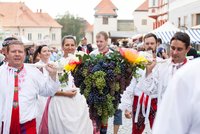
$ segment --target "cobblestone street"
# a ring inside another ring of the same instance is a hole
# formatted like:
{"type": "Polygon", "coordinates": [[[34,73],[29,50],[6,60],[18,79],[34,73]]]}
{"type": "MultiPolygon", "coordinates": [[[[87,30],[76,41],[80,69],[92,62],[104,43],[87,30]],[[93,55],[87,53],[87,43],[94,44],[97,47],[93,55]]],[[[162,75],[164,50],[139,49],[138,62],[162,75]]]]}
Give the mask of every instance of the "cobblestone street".
{"type": "MultiPolygon", "coordinates": [[[[131,134],[132,130],[132,119],[127,119],[124,117],[124,113],[121,115],[123,116],[123,120],[121,121],[123,121],[123,125],[120,126],[118,134],[131,134]]],[[[107,134],[113,134],[113,118],[110,118],[108,124],[108,130],[107,134]]]]}

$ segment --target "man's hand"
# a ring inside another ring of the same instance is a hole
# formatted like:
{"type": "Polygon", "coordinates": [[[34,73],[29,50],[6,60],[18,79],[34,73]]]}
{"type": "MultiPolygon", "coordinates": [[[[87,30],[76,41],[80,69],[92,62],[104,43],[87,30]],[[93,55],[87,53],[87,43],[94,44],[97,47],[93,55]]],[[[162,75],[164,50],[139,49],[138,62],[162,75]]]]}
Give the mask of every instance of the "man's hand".
{"type": "Polygon", "coordinates": [[[148,76],[152,71],[156,64],[156,58],[152,58],[154,59],[148,64],[147,63],[146,70],[146,76],[148,76]]]}
{"type": "Polygon", "coordinates": [[[125,117],[129,119],[132,118],[132,112],[131,112],[127,110],[125,110],[125,117]]]}

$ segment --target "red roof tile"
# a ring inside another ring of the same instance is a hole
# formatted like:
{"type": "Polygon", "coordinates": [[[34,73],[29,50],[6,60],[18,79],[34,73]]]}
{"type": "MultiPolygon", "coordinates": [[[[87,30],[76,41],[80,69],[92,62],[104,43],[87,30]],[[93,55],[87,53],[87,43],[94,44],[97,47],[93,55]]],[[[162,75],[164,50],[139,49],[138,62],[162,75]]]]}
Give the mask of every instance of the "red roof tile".
{"type": "Polygon", "coordinates": [[[93,30],[93,25],[92,25],[86,21],[86,31],[88,32],[92,32],[93,30]]]}
{"type": "Polygon", "coordinates": [[[95,11],[95,15],[108,15],[106,14],[111,15],[117,15],[116,11],[117,9],[117,7],[110,1],[112,0],[103,0],[95,7],[96,13],[95,11]]]}
{"type": "Polygon", "coordinates": [[[143,2],[145,3],[143,3],[134,11],[148,11],[148,2],[150,1],[146,0],[143,2]]]}
{"type": "Polygon", "coordinates": [[[102,0],[95,8],[95,10],[101,9],[107,6],[108,6],[112,9],[118,10],[117,9],[117,7],[110,1],[112,0],[102,0]]]}
{"type": "Polygon", "coordinates": [[[5,27],[16,27],[20,26],[29,27],[63,27],[59,24],[52,18],[46,13],[33,13],[24,3],[18,2],[20,3],[12,2],[0,2],[0,15],[1,13],[3,15],[2,20],[2,26],[5,27]]]}

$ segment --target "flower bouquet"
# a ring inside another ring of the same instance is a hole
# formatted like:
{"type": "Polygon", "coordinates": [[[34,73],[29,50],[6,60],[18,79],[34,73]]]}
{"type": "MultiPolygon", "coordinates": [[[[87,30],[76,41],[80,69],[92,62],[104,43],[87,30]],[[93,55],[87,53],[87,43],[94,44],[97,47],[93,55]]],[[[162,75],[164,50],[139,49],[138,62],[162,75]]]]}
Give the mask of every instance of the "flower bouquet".
{"type": "Polygon", "coordinates": [[[99,54],[94,56],[95,55],[76,55],[77,57],[69,61],[69,62],[65,67],[65,71],[71,71],[72,75],[74,79],[75,86],[80,88],[80,92],[85,96],[87,103],[89,107],[90,117],[93,121],[95,121],[98,128],[100,128],[101,124],[106,124],[109,117],[113,116],[120,102],[121,95],[126,88],[130,83],[132,77],[139,77],[136,71],[140,68],[144,69],[145,65],[148,61],[143,57],[139,55],[136,50],[130,49],[122,48],[118,51],[114,51],[106,55],[99,54]]]}

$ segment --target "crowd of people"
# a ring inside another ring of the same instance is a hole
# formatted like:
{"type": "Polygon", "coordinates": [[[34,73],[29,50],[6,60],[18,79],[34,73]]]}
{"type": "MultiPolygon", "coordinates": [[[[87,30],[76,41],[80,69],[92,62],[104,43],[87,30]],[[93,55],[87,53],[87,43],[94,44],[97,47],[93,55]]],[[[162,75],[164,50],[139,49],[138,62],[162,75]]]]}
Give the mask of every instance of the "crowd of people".
{"type": "MultiPolygon", "coordinates": [[[[9,37],[4,40],[0,55],[0,133],[3,134],[64,134],[107,134],[107,125],[102,125],[100,129],[96,129],[95,121],[90,119],[89,110],[85,97],[79,93],[79,89],[75,86],[73,77],[69,71],[68,75],[68,79],[67,83],[63,84],[59,82],[58,77],[62,72],[62,68],[70,61],[70,55],[74,55],[78,51],[82,51],[86,54],[93,55],[101,54],[106,55],[118,49],[119,45],[113,50],[108,43],[109,38],[107,32],[101,31],[96,36],[96,43],[97,49],[94,49],[92,45],[87,43],[87,38],[83,37],[78,47],[75,37],[70,35],[64,36],[61,43],[62,53],[60,54],[56,48],[51,48],[45,44],[36,47],[32,46],[25,48],[23,43],[15,37],[9,37]]],[[[169,52],[162,44],[162,40],[152,33],[146,34],[143,39],[142,47],[137,49],[138,51],[151,52],[152,56],[144,70],[136,70],[141,77],[135,78],[133,76],[130,84],[121,96],[121,102],[114,114],[114,126],[113,133],[117,134],[120,126],[123,125],[122,120],[122,116],[132,120],[132,134],[141,134],[145,132],[148,134],[170,134],[199,133],[200,118],[199,113],[199,95],[200,89],[198,85],[199,76],[199,59],[191,60],[198,57],[198,55],[193,55],[195,50],[190,46],[190,38],[186,33],[178,32],[170,39],[169,52]],[[192,54],[193,58],[187,58],[187,54],[192,54]]]]}

